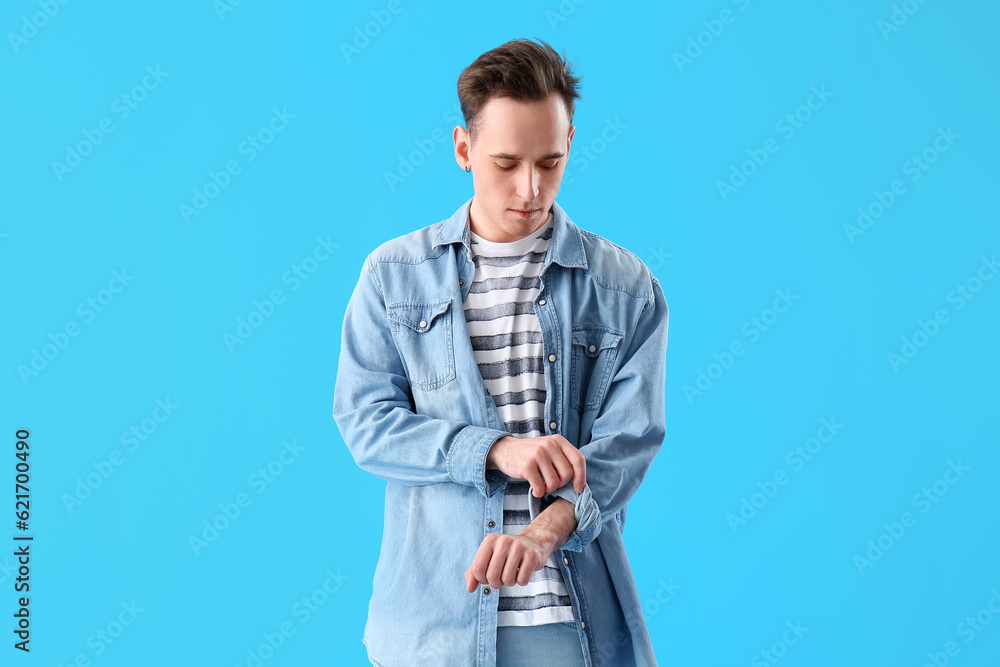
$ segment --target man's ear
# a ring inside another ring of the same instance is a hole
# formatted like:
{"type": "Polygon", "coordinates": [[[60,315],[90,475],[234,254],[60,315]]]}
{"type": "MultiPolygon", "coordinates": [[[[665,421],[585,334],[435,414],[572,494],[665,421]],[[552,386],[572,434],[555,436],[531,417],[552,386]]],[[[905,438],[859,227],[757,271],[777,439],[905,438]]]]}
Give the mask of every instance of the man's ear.
{"type": "Polygon", "coordinates": [[[454,150],[456,162],[463,168],[471,162],[469,154],[470,149],[469,136],[468,131],[459,125],[454,128],[453,133],[454,150]]]}

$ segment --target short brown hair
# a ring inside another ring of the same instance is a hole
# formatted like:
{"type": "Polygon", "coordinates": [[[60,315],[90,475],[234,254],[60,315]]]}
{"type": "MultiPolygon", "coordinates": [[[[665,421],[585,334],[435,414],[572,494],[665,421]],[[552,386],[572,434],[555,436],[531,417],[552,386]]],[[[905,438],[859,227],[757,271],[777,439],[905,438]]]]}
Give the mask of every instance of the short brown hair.
{"type": "Polygon", "coordinates": [[[572,77],[572,66],[547,43],[539,39],[541,45],[527,39],[515,39],[482,54],[470,65],[463,70],[458,79],[457,88],[462,113],[471,139],[477,130],[477,119],[481,110],[491,97],[509,97],[517,101],[541,101],[546,99],[554,92],[560,94],[565,103],[571,126],[574,113],[574,100],[580,98],[579,90],[581,77],[572,77]]]}

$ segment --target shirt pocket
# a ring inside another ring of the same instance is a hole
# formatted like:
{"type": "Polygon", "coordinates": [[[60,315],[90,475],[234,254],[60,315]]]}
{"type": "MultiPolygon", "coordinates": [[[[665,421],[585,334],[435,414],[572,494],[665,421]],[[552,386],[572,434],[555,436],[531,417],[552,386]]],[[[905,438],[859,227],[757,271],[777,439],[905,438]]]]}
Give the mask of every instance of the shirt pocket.
{"type": "Polygon", "coordinates": [[[435,390],[456,378],[455,370],[451,311],[452,298],[430,302],[410,302],[387,305],[387,313],[400,355],[406,368],[411,385],[424,390],[435,390]]]}
{"type": "Polygon", "coordinates": [[[598,409],[603,402],[613,366],[624,334],[612,328],[594,325],[577,325],[572,328],[571,378],[570,382],[572,406],[579,412],[598,409]]]}

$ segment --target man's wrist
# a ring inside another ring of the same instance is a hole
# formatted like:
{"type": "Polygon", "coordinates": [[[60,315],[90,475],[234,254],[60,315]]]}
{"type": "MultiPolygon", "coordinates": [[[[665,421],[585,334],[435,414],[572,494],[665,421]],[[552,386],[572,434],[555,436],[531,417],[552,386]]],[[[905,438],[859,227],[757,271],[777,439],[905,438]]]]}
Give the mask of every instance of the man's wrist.
{"type": "Polygon", "coordinates": [[[486,461],[486,470],[499,470],[500,466],[498,465],[497,458],[500,453],[501,443],[511,436],[509,435],[502,435],[494,441],[487,452],[486,461]]]}
{"type": "Polygon", "coordinates": [[[575,505],[562,497],[558,497],[530,523],[519,533],[536,541],[545,548],[547,554],[550,554],[567,542],[577,524],[575,516],[575,505]]]}

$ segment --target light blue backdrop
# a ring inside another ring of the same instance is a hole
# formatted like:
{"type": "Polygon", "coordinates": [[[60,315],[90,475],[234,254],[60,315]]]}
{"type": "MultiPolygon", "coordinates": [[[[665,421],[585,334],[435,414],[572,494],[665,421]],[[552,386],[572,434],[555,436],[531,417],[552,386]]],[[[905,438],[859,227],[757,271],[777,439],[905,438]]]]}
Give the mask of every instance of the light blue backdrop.
{"type": "Polygon", "coordinates": [[[631,249],[661,280],[672,314],[667,363],[667,439],[630,509],[625,539],[661,665],[995,666],[1000,655],[997,414],[998,251],[997,4],[981,1],[704,1],[681,3],[513,2],[486,9],[471,3],[68,2],[64,0],[10,0],[0,12],[4,136],[0,216],[2,403],[0,599],[3,665],[367,665],[361,638],[380,540],[384,482],[357,469],[330,415],[344,309],[366,254],[382,241],[448,217],[472,194],[470,177],[453,160],[457,75],[481,53],[515,37],[543,38],[574,60],[583,82],[573,154],[558,200],[578,225],[631,249]],[[30,535],[30,655],[13,648],[18,596],[14,535],[30,535]],[[28,531],[15,529],[16,429],[30,430],[30,514],[28,531]]]}

